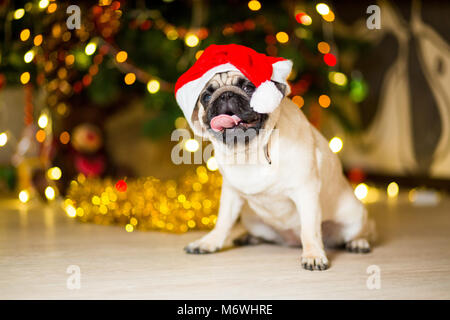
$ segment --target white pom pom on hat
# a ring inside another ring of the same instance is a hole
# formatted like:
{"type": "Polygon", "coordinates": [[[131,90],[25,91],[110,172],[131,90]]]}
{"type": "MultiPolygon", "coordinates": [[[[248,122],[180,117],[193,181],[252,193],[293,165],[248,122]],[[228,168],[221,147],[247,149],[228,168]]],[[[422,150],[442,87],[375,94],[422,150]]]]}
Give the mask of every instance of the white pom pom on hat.
{"type": "Polygon", "coordinates": [[[263,113],[270,113],[278,107],[283,97],[283,95],[271,80],[281,83],[286,85],[287,95],[289,92],[289,86],[287,82],[287,78],[292,70],[292,61],[278,57],[272,57],[259,53],[252,49],[241,45],[229,44],[231,45],[210,45],[203,53],[193,66],[180,76],[175,86],[175,93],[176,99],[186,118],[192,127],[192,114],[200,94],[207,83],[216,73],[231,71],[239,71],[255,85],[256,89],[251,98],[250,105],[256,112],[263,113]]]}

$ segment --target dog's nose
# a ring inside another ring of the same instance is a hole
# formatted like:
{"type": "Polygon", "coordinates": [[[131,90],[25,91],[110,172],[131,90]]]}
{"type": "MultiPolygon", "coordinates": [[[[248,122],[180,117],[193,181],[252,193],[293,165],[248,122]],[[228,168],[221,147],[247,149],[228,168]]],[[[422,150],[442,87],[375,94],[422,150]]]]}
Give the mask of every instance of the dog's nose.
{"type": "Polygon", "coordinates": [[[235,95],[234,92],[228,91],[227,91],[223,93],[218,97],[222,100],[228,100],[235,95]]]}

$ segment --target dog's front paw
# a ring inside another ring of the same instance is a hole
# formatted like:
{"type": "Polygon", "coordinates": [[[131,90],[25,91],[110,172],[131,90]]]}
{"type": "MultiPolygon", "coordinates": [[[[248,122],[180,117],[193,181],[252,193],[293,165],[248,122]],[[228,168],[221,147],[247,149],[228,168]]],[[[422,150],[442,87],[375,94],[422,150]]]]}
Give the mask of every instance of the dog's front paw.
{"type": "Polygon", "coordinates": [[[361,238],[363,239],[357,239],[347,242],[345,247],[347,251],[354,253],[369,253],[371,250],[369,242],[365,239],[361,238]]]}
{"type": "Polygon", "coordinates": [[[206,236],[191,243],[187,245],[184,249],[187,253],[192,254],[204,254],[213,253],[218,251],[222,248],[222,244],[221,242],[217,240],[215,236],[211,234],[207,234],[206,236]]]}
{"type": "Polygon", "coordinates": [[[304,253],[301,258],[301,264],[304,269],[312,271],[315,270],[325,270],[329,268],[329,262],[325,254],[326,253],[311,254],[313,253],[304,253]]]}

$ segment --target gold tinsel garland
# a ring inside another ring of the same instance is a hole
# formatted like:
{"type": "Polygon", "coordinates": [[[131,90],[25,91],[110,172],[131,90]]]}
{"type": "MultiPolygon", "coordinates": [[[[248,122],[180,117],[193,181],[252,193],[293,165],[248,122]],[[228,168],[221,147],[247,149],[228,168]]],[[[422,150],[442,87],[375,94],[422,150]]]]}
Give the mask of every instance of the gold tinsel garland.
{"type": "Polygon", "coordinates": [[[176,181],[172,180],[162,181],[153,177],[130,179],[126,181],[126,191],[116,187],[117,180],[107,179],[95,179],[87,178],[82,175],[78,176],[77,180],[72,181],[66,198],[64,202],[65,211],[69,216],[77,219],[82,222],[88,222],[105,225],[123,225],[128,232],[135,230],[154,230],[178,233],[182,233],[191,230],[205,230],[212,229],[216,221],[221,189],[222,177],[217,171],[212,172],[207,170],[204,166],[198,166],[195,171],[189,171],[176,181]]]}

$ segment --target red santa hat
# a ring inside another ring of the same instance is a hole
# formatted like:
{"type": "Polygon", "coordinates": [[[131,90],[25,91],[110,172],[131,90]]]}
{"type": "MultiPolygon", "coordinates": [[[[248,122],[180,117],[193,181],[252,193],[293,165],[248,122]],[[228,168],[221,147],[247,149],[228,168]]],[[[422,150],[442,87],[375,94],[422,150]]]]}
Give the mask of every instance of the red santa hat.
{"type": "Polygon", "coordinates": [[[228,45],[210,45],[203,53],[193,66],[180,76],[175,86],[175,93],[176,99],[184,114],[189,123],[192,125],[192,114],[200,94],[203,89],[208,82],[215,74],[230,71],[239,71],[257,87],[251,98],[250,105],[256,112],[263,113],[271,113],[281,102],[283,95],[271,80],[281,83],[286,85],[287,95],[290,91],[287,80],[292,68],[292,62],[286,59],[277,57],[271,57],[257,52],[245,46],[232,44],[228,45]]]}

